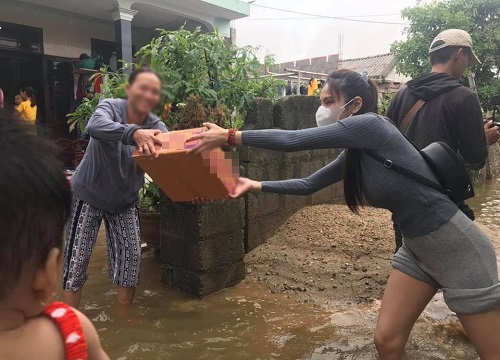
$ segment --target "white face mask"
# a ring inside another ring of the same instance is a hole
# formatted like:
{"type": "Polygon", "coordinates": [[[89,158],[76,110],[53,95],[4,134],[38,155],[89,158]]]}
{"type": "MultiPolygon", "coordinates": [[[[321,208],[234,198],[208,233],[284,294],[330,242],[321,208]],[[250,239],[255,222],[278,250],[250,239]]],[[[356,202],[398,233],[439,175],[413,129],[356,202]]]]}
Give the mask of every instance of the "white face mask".
{"type": "Polygon", "coordinates": [[[335,109],[330,109],[323,106],[319,107],[316,113],[316,118],[317,126],[319,127],[333,124],[341,119],[340,117],[344,111],[346,106],[355,99],[351,99],[348,103],[344,104],[342,107],[335,109]]]}

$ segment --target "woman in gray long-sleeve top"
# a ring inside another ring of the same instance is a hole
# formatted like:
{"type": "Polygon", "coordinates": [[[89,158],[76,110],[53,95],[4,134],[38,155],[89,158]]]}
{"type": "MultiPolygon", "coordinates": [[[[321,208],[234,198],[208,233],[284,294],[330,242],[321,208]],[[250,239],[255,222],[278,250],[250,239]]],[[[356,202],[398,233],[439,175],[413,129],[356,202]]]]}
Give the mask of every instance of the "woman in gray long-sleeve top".
{"type": "Polygon", "coordinates": [[[376,112],[377,93],[374,84],[364,76],[348,70],[338,70],[331,73],[321,93],[322,105],[315,116],[320,127],[296,131],[260,130],[236,132],[222,129],[212,124],[206,124],[209,130],[190,139],[202,141],[191,152],[196,153],[220,146],[225,143],[250,146],[273,150],[292,151],[332,148],[346,148],[337,159],[307,178],[281,181],[256,181],[240,178],[232,197],[238,197],[249,191],[261,191],[287,194],[306,195],[344,179],[344,191],[348,207],[356,213],[364,198],[369,205],[390,210],[395,221],[400,224],[404,239],[403,245],[395,255],[392,263],[393,267],[384,294],[374,338],[380,359],[408,359],[405,346],[414,323],[438,289],[442,289],[447,306],[456,313],[482,359],[500,359],[500,289],[495,252],[490,240],[446,195],[389,169],[366,154],[368,150],[437,182],[437,178],[421,155],[388,120],[370,112],[376,112]]]}
{"type": "Polygon", "coordinates": [[[129,77],[127,88],[127,99],[107,99],[100,102],[88,123],[87,130],[91,138],[85,156],[72,177],[73,199],[71,213],[67,226],[67,236],[63,274],[63,286],[65,303],[78,308],[82,293],[82,288],[88,276],[87,269],[94,244],[103,218],[106,226],[109,274],[114,284],[118,285],[118,302],[122,304],[131,304],[139,279],[140,259],[139,192],[144,182],[144,172],[136,164],[131,157],[136,148],[144,156],[157,157],[156,146],[161,146],[161,141],[154,135],[167,131],[165,124],[150,112],[159,104],[161,85],[159,76],[151,70],[142,68],[134,71],[129,77]]]}

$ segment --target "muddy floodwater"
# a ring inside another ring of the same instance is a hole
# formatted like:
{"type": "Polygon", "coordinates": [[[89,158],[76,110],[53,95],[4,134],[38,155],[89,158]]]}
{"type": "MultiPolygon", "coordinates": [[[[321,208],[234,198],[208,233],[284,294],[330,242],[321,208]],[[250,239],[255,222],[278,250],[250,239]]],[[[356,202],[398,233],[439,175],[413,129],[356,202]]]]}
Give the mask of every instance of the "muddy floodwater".
{"type": "MultiPolygon", "coordinates": [[[[373,329],[376,322],[379,301],[360,305],[342,306],[321,309],[298,302],[293,298],[271,293],[268,289],[253,281],[246,281],[231,289],[226,290],[202,300],[193,298],[175,290],[163,286],[160,282],[160,265],[152,251],[144,251],[142,259],[141,284],[138,288],[133,306],[125,312],[116,307],[116,291],[108,279],[104,233],[102,228],[100,239],[94,253],[89,270],[90,276],[84,291],[81,310],[92,320],[98,330],[104,347],[112,359],[126,360],[159,359],[193,360],[198,359],[250,359],[254,360],[281,359],[308,359],[315,360],[338,359],[376,359],[372,338],[373,329]]],[[[445,307],[439,293],[417,323],[408,346],[412,358],[421,360],[442,359],[478,359],[473,349],[456,322],[456,318],[445,307]]],[[[496,230],[500,224],[496,215],[500,209],[500,181],[495,180],[476,188],[477,197],[470,202],[478,217],[496,230]]]]}
{"type": "Polygon", "coordinates": [[[477,217],[482,223],[487,224],[490,229],[495,230],[500,230],[500,179],[493,179],[475,187],[476,196],[467,202],[475,211],[477,217]]]}

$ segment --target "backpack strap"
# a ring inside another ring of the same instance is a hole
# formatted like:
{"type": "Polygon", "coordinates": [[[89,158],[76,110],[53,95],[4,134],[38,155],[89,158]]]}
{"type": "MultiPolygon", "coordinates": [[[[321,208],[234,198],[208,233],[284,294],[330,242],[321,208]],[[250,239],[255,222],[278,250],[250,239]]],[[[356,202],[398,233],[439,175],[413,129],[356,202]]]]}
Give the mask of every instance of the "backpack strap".
{"type": "Polygon", "coordinates": [[[365,150],[366,154],[375,160],[383,164],[387,168],[422,184],[448,196],[451,194],[444,187],[437,183],[417,173],[393,163],[391,160],[371,151],[365,150]]]}
{"type": "Polygon", "coordinates": [[[403,133],[405,133],[405,132],[411,123],[417,113],[422,107],[426,102],[426,101],[419,99],[409,111],[406,115],[403,120],[399,126],[399,130],[403,133]]]}

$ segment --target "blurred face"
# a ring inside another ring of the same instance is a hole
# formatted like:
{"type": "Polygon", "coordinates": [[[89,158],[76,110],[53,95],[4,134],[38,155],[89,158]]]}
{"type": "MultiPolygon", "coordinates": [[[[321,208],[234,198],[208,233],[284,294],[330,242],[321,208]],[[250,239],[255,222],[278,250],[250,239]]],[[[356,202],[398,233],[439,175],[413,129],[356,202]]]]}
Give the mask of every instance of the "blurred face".
{"type": "Polygon", "coordinates": [[[26,92],[21,90],[20,93],[20,97],[21,95],[22,100],[27,100],[28,98],[27,94],[26,92]]]}
{"type": "Polygon", "coordinates": [[[23,97],[22,99],[21,95],[16,95],[15,98],[15,104],[18,105],[23,101],[23,97]]]}
{"type": "Polygon", "coordinates": [[[127,84],[126,90],[129,104],[135,112],[146,114],[152,111],[158,104],[160,100],[161,86],[160,81],[156,75],[152,73],[139,73],[132,84],[127,84]]]}

